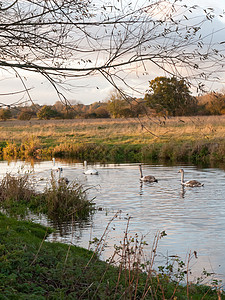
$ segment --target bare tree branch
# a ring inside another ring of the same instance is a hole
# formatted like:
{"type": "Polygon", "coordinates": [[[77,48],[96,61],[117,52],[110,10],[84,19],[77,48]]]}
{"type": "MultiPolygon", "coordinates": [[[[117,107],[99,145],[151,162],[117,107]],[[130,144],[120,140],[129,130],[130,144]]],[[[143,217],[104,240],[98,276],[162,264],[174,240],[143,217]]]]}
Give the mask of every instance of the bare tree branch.
{"type": "MultiPolygon", "coordinates": [[[[175,0],[153,0],[147,5],[135,5],[130,2],[120,0],[108,6],[105,1],[97,2],[89,0],[50,0],[46,1],[30,0],[19,0],[12,2],[7,0],[0,7],[0,68],[16,70],[22,80],[23,70],[40,73],[53,85],[59,95],[63,98],[62,93],[56,85],[69,78],[81,78],[99,74],[103,75],[113,86],[119,88],[120,84],[135,90],[130,83],[128,74],[130,70],[148,74],[154,66],[170,75],[185,79],[189,82],[196,82],[199,89],[203,88],[205,80],[216,80],[224,65],[223,40],[215,41],[214,38],[219,31],[212,30],[212,32],[204,31],[204,26],[213,24],[216,16],[211,8],[202,10],[197,6],[188,7],[175,0]]],[[[30,88],[26,87],[28,94],[30,88]]],[[[225,30],[221,26],[220,30],[225,30]]]]}

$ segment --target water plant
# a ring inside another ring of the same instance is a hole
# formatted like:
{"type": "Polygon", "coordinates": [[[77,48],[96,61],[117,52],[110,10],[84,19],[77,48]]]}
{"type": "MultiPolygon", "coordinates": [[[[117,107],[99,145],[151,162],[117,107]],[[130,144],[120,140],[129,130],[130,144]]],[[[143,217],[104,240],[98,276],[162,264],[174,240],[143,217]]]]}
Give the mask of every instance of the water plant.
{"type": "MultiPolygon", "coordinates": [[[[46,212],[49,218],[60,221],[61,220],[71,220],[72,216],[75,219],[84,219],[88,217],[90,213],[94,210],[94,207],[92,201],[87,199],[86,191],[81,184],[75,181],[71,182],[72,183],[67,184],[65,180],[56,180],[52,175],[50,187],[46,187],[44,191],[41,196],[42,200],[46,205],[46,212]]],[[[45,210],[42,211],[45,212],[45,210]]]]}
{"type": "Polygon", "coordinates": [[[92,201],[88,200],[87,201],[86,192],[81,184],[77,182],[71,182],[69,185],[63,180],[58,181],[53,175],[50,181],[50,185],[45,188],[43,192],[38,192],[36,187],[29,175],[31,174],[21,174],[14,176],[7,173],[0,183],[0,207],[6,210],[11,215],[16,216],[18,215],[23,217],[31,211],[35,213],[45,213],[50,219],[57,220],[64,220],[69,218],[80,219],[87,218],[92,212],[94,208],[92,201]]]}

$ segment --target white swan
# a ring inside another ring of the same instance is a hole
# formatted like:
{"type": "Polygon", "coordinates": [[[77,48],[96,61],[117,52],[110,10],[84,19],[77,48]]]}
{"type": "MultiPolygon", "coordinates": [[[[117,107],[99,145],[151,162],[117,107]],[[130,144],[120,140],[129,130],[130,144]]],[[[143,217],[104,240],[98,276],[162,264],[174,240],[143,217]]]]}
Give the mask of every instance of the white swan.
{"type": "Polygon", "coordinates": [[[192,180],[185,182],[184,181],[184,171],[185,170],[181,169],[177,172],[180,173],[181,173],[181,183],[183,186],[192,187],[200,187],[205,185],[196,180],[192,180]]]}
{"type": "Polygon", "coordinates": [[[52,169],[53,171],[57,171],[59,167],[55,165],[55,158],[52,158],[53,165],[52,169]]]}
{"type": "Polygon", "coordinates": [[[158,182],[158,181],[154,176],[150,175],[143,176],[142,170],[142,166],[140,163],[139,167],[140,171],[140,176],[141,174],[140,180],[146,182],[158,182]]]}
{"type": "Polygon", "coordinates": [[[93,169],[87,169],[87,161],[84,161],[84,165],[85,169],[84,174],[87,175],[98,175],[98,171],[97,170],[92,168],[93,169]]]}

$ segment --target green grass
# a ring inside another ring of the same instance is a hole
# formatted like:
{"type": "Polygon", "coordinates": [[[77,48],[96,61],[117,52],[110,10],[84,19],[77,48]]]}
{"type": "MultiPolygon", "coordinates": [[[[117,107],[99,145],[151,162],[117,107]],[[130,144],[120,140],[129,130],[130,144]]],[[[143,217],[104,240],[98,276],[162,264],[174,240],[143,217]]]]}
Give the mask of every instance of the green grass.
{"type": "MultiPolygon", "coordinates": [[[[99,260],[93,252],[74,246],[57,243],[44,242],[44,240],[51,231],[50,229],[34,223],[25,221],[18,221],[0,214],[0,299],[115,299],[219,299],[216,291],[207,286],[190,284],[187,291],[187,287],[172,282],[166,274],[147,273],[140,272],[141,265],[137,266],[137,263],[132,269],[125,265],[125,258],[118,268],[105,262],[99,260]]],[[[220,299],[225,299],[224,293],[220,299]]],[[[129,253],[132,262],[131,251],[129,253]]]]}

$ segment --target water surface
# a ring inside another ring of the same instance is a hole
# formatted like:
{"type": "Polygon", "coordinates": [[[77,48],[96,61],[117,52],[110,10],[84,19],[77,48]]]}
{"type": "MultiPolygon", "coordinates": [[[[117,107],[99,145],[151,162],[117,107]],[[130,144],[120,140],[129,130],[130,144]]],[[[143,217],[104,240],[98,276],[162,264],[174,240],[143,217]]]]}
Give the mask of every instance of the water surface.
{"type": "MultiPolygon", "coordinates": [[[[63,173],[70,181],[77,180],[83,183],[85,187],[92,187],[88,191],[89,200],[95,197],[94,201],[98,209],[91,219],[82,224],[64,224],[60,228],[43,217],[34,220],[43,224],[57,227],[57,231],[49,237],[50,241],[55,240],[88,248],[90,239],[101,237],[108,223],[117,212],[121,211],[118,218],[112,221],[107,239],[108,244],[102,255],[104,260],[112,254],[114,244],[118,245],[123,239],[128,217],[132,216],[129,226],[129,234],[133,235],[138,234],[139,238],[144,235],[146,241],[150,244],[146,248],[146,256],[150,253],[153,239],[156,233],[164,230],[167,236],[160,240],[158,248],[159,257],[174,255],[178,255],[185,261],[190,251],[197,251],[198,259],[193,258],[190,265],[194,277],[199,276],[204,267],[207,271],[217,273],[216,277],[225,281],[225,190],[225,172],[219,169],[207,168],[200,169],[193,166],[181,166],[143,165],[143,175],[153,175],[158,179],[158,183],[146,183],[140,184],[138,164],[102,165],[98,164],[94,166],[99,172],[99,176],[87,176],[83,174],[83,163],[59,163],[63,168],[63,173]],[[181,167],[185,169],[185,180],[196,179],[204,183],[204,187],[196,188],[182,188],[180,182],[180,176],[178,172],[181,167]]],[[[30,170],[41,189],[46,185],[50,177],[52,162],[35,163],[33,167],[23,162],[0,162],[0,174],[1,178],[6,172],[16,173],[30,170]]]]}

